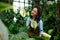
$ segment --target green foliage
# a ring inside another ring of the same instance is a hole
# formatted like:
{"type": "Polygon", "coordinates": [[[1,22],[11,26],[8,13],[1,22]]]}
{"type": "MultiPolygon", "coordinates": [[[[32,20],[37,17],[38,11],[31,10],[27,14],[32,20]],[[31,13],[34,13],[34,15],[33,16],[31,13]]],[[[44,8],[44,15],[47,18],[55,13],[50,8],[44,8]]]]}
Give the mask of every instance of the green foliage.
{"type": "Polygon", "coordinates": [[[60,40],[60,35],[57,34],[54,38],[54,40],[60,40]]]}
{"type": "Polygon", "coordinates": [[[12,5],[7,4],[2,2],[0,2],[0,12],[4,12],[2,11],[12,8],[12,5]]]}
{"type": "Polygon", "coordinates": [[[32,37],[36,39],[34,40],[43,40],[43,39],[37,36],[32,37]]]}
{"type": "Polygon", "coordinates": [[[11,34],[12,32],[14,34],[19,32],[20,27],[24,27],[25,25],[26,19],[24,18],[18,13],[17,14],[12,11],[14,10],[7,10],[3,12],[1,12],[0,17],[9,30],[11,34]],[[15,16],[17,19],[17,21],[15,23],[13,19],[14,19],[15,16]]]}
{"type": "Polygon", "coordinates": [[[49,29],[51,30],[48,30],[48,34],[51,34],[53,31],[53,29],[49,29]]]}
{"type": "Polygon", "coordinates": [[[28,34],[24,32],[21,32],[17,34],[18,37],[27,38],[29,38],[28,34]]]}
{"type": "Polygon", "coordinates": [[[42,14],[42,18],[44,23],[44,31],[48,33],[49,28],[50,29],[53,29],[55,27],[55,23],[56,19],[55,20],[56,10],[56,4],[55,3],[52,5],[47,5],[45,2],[42,14]]]}
{"type": "Polygon", "coordinates": [[[22,32],[17,34],[13,35],[15,34],[10,35],[10,40],[42,40],[40,37],[36,36],[35,36],[31,38],[26,34],[28,33],[22,32]]]}
{"type": "Polygon", "coordinates": [[[12,35],[10,39],[11,40],[36,40],[34,38],[30,38],[26,35],[24,34],[26,33],[23,33],[23,37],[21,34],[17,35],[12,35]],[[25,36],[24,37],[24,35],[25,35],[25,36]]]}

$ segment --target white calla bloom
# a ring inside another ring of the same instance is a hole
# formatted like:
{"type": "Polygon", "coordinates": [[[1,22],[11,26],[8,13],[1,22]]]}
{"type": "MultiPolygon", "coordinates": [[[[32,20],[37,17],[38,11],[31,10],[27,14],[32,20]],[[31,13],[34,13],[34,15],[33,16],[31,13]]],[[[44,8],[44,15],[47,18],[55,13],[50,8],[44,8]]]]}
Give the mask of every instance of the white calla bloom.
{"type": "Polygon", "coordinates": [[[26,11],[23,9],[21,9],[20,12],[21,16],[24,17],[26,16],[26,11]]]}
{"type": "Polygon", "coordinates": [[[14,20],[15,23],[17,20],[15,16],[13,20],[14,20]]]}

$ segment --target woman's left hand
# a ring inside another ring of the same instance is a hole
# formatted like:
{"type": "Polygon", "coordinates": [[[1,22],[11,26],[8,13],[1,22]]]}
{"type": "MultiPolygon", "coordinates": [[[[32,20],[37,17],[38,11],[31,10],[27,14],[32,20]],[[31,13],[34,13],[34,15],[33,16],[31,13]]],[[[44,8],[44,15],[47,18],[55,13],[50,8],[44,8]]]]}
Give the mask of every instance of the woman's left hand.
{"type": "Polygon", "coordinates": [[[43,34],[40,34],[39,37],[43,38],[43,34]]]}

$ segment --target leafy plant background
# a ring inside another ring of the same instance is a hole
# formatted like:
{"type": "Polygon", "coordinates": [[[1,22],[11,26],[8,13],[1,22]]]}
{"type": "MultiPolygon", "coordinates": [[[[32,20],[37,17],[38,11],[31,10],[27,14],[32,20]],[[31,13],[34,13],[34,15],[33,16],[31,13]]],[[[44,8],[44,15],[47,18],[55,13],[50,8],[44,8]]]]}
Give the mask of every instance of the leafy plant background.
{"type": "MultiPolygon", "coordinates": [[[[9,37],[10,37],[10,40],[43,40],[37,36],[34,36],[34,37],[29,37],[29,35],[27,33],[28,30],[30,30],[26,26],[25,24],[27,19],[27,16],[26,17],[23,17],[20,15],[19,10],[17,14],[13,12],[13,10],[11,9],[6,10],[0,13],[0,17],[2,19],[3,22],[6,26],[8,28],[9,31],[9,37]],[[17,21],[15,23],[14,20],[13,20],[15,16],[17,18],[17,21]]],[[[47,5],[46,2],[44,2],[44,5],[40,6],[43,7],[43,11],[42,11],[42,19],[44,24],[44,30],[46,33],[51,34],[53,30],[54,31],[54,28],[55,28],[55,22],[56,22],[56,3],[53,3],[53,5],[47,5]],[[43,6],[44,6],[44,7],[43,6]]],[[[56,33],[57,35],[54,37],[54,40],[59,40],[60,37],[58,33],[56,33]]],[[[44,37],[45,39],[44,40],[48,40],[48,38],[47,37],[44,37]]],[[[29,10],[28,8],[27,10],[29,10]]]]}

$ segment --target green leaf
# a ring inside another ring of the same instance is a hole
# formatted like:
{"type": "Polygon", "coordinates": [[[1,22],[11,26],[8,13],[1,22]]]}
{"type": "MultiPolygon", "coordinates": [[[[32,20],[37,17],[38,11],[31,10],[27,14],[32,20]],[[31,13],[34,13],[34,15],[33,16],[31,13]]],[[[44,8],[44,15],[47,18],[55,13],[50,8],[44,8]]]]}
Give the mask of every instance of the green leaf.
{"type": "Polygon", "coordinates": [[[24,32],[20,32],[22,33],[19,33],[15,36],[23,38],[26,39],[24,38],[29,38],[28,34],[24,32]]]}

